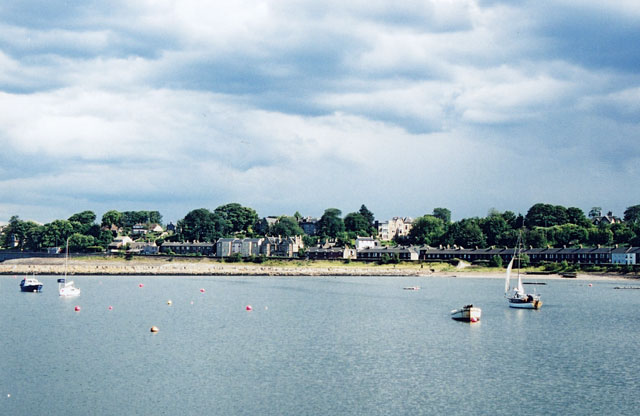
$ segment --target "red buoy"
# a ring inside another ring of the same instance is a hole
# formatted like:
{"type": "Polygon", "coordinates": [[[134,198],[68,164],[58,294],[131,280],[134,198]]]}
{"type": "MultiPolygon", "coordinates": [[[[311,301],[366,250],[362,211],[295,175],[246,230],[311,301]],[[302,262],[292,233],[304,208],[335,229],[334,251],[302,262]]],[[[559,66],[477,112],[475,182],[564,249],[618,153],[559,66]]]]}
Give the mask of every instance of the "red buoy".
{"type": "Polygon", "coordinates": [[[141,288],[144,286],[141,282],[139,285],[140,289],[141,288]]]}
{"type": "Polygon", "coordinates": [[[201,293],[204,293],[205,291],[204,287],[203,289],[202,287],[200,290],[201,293]]]}
{"type": "Polygon", "coordinates": [[[114,307],[110,306],[109,305],[108,310],[112,310],[113,308],[114,307]]]}
{"type": "Polygon", "coordinates": [[[247,305],[246,308],[247,311],[252,311],[253,309],[251,305],[247,305]]]}
{"type": "Polygon", "coordinates": [[[80,311],[81,310],[80,306],[75,306],[74,310],[76,311],[80,311]]]}

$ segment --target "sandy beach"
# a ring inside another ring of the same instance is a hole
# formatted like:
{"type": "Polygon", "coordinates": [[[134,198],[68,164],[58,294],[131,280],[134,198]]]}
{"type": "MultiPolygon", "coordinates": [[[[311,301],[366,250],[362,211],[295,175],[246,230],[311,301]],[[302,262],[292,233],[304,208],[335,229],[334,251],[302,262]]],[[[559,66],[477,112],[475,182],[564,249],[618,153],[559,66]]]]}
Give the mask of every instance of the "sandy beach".
{"type": "MultiPolygon", "coordinates": [[[[418,264],[379,265],[375,264],[331,262],[309,262],[303,261],[279,262],[275,264],[227,263],[207,258],[188,259],[182,258],[139,258],[128,260],[120,258],[85,257],[68,260],[67,271],[68,275],[177,275],[250,276],[398,276],[475,278],[479,277],[490,278],[504,278],[504,272],[492,270],[478,270],[473,267],[442,267],[442,265],[418,264]]],[[[60,275],[65,273],[65,262],[63,258],[27,258],[8,260],[0,263],[0,275],[23,275],[27,274],[60,275]]],[[[578,273],[577,277],[570,280],[584,280],[589,281],[619,279],[638,279],[637,275],[578,273]]],[[[527,275],[527,279],[543,280],[568,279],[557,274],[543,275],[527,275]]]]}

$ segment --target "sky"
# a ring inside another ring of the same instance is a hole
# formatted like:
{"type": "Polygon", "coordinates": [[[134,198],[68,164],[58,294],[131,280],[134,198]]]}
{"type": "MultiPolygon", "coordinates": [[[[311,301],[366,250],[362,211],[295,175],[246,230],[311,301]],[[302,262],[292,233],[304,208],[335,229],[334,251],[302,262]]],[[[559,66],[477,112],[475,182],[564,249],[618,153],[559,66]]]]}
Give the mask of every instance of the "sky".
{"type": "Polygon", "coordinates": [[[436,206],[451,209],[453,219],[486,216],[491,209],[524,213],[537,202],[578,207],[587,212],[596,205],[621,217],[625,208],[640,203],[640,18],[637,0],[531,0],[318,1],[92,0],[25,0],[0,3],[0,222],[13,216],[44,223],[86,210],[94,211],[100,219],[105,211],[155,210],[174,223],[192,210],[236,202],[255,209],[260,216],[293,214],[320,217],[326,208],[340,208],[344,215],[366,205],[378,219],[429,214],[436,206]]]}

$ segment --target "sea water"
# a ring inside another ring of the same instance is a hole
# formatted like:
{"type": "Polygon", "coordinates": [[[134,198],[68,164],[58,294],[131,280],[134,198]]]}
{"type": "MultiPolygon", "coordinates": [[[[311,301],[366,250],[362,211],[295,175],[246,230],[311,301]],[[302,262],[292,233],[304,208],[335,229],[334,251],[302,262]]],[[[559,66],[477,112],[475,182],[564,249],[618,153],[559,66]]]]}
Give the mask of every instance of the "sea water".
{"type": "Polygon", "coordinates": [[[0,415],[445,415],[580,414],[635,415],[640,407],[640,290],[615,290],[614,286],[629,286],[630,282],[609,281],[547,280],[545,285],[526,287],[541,293],[544,305],[540,310],[508,309],[501,278],[305,277],[119,277],[73,276],[82,293],[78,298],[59,298],[55,276],[39,276],[45,287],[43,293],[20,293],[19,278],[4,276],[0,280],[0,415]],[[470,303],[482,308],[482,321],[471,324],[451,320],[449,311],[470,303]],[[402,290],[408,286],[421,286],[421,290],[402,290]],[[151,326],[158,326],[159,333],[150,333],[151,326]]]}

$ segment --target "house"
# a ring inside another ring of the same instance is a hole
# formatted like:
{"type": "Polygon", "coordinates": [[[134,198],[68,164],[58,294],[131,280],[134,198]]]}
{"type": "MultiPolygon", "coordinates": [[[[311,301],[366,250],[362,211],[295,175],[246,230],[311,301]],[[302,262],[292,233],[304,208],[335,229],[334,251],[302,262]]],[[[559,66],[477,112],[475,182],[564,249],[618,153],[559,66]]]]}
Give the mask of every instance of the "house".
{"type": "Polygon", "coordinates": [[[356,250],[362,250],[368,248],[374,248],[380,245],[379,244],[379,243],[375,238],[371,237],[362,237],[358,236],[355,242],[355,246],[356,250]]]}
{"type": "Polygon", "coordinates": [[[164,231],[164,230],[161,225],[156,223],[152,223],[147,227],[148,231],[156,233],[163,233],[164,231]]]}
{"type": "Polygon", "coordinates": [[[612,252],[612,263],[616,264],[620,264],[633,265],[638,264],[640,259],[640,247],[621,247],[615,248],[612,252]]]}
{"type": "Polygon", "coordinates": [[[122,249],[131,244],[133,241],[130,237],[126,236],[117,236],[108,246],[108,250],[113,251],[121,250],[122,249]]]}
{"type": "Polygon", "coordinates": [[[376,221],[375,225],[377,229],[379,241],[390,241],[399,238],[407,237],[413,225],[413,219],[409,217],[393,217],[391,220],[382,222],[376,221]]]}
{"type": "Polygon", "coordinates": [[[134,224],[132,228],[132,235],[145,235],[149,232],[148,231],[146,224],[137,223],[139,224],[134,224]]]}
{"type": "Polygon", "coordinates": [[[301,236],[296,236],[292,237],[268,237],[264,239],[261,247],[260,254],[264,255],[267,257],[292,257],[297,256],[299,249],[304,247],[301,236]]]}
{"type": "Polygon", "coordinates": [[[215,254],[216,245],[212,243],[190,242],[178,243],[180,242],[164,242],[160,248],[160,252],[165,253],[171,253],[183,255],[199,255],[210,256],[215,254]]]}
{"type": "Polygon", "coordinates": [[[624,222],[620,218],[615,216],[610,212],[606,215],[602,216],[597,216],[592,218],[592,223],[596,226],[600,225],[602,223],[611,225],[614,224],[620,223],[624,222]]]}
{"type": "Polygon", "coordinates": [[[128,253],[132,253],[148,255],[154,255],[159,253],[159,247],[155,243],[141,242],[131,242],[129,248],[128,253]]]}
{"type": "Polygon", "coordinates": [[[306,235],[308,235],[312,236],[317,234],[317,224],[319,220],[317,218],[307,217],[303,217],[299,222],[300,227],[301,227],[306,235]]]}
{"type": "Polygon", "coordinates": [[[233,238],[219,238],[216,243],[216,257],[227,257],[231,256],[232,252],[232,244],[235,239],[233,238]]]}
{"type": "Polygon", "coordinates": [[[368,248],[357,252],[357,258],[360,260],[366,260],[370,261],[383,259],[386,256],[390,258],[396,257],[400,260],[405,261],[413,261],[419,259],[419,253],[414,247],[394,247],[384,246],[386,247],[368,248]]]}
{"type": "Polygon", "coordinates": [[[166,231],[169,232],[175,233],[176,229],[176,227],[171,221],[166,227],[166,231]]]}
{"type": "Polygon", "coordinates": [[[353,259],[357,259],[357,250],[352,248],[346,247],[311,247],[307,253],[307,257],[311,260],[334,260],[353,259]]]}

